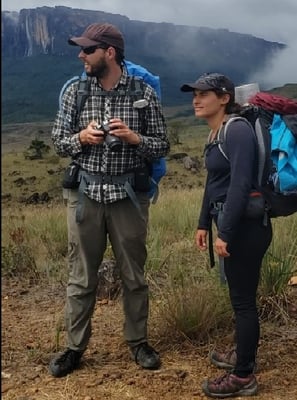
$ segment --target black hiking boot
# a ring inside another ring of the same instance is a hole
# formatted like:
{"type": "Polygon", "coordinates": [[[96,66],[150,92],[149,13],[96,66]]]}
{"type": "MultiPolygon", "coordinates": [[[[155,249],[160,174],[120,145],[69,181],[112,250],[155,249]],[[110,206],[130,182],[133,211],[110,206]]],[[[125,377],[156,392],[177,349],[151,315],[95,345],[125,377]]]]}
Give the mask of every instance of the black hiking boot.
{"type": "Polygon", "coordinates": [[[79,367],[81,357],[83,353],[69,349],[66,349],[64,352],[58,355],[52,360],[51,361],[49,365],[49,370],[51,374],[55,377],[62,377],[72,372],[79,367]]]}
{"type": "Polygon", "coordinates": [[[142,368],[149,369],[158,369],[161,365],[161,361],[158,353],[146,342],[142,343],[137,346],[131,348],[131,351],[134,359],[136,363],[140,365],[142,368]]]}

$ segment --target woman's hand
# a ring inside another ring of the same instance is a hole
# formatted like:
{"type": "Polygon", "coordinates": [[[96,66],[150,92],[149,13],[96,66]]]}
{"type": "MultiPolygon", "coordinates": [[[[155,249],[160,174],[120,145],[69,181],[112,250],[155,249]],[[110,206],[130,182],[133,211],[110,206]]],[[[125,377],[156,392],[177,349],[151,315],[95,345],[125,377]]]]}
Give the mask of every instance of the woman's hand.
{"type": "Polygon", "coordinates": [[[227,251],[227,247],[228,243],[223,241],[222,239],[218,238],[215,241],[214,246],[215,252],[216,252],[218,256],[225,257],[229,257],[230,255],[231,254],[227,251]]]}

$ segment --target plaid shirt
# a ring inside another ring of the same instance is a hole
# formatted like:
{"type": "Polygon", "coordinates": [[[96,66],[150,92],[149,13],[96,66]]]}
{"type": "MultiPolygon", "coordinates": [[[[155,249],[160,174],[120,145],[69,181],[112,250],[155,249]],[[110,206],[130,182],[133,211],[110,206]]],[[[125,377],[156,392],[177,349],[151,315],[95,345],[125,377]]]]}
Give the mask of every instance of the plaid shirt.
{"type": "MultiPolygon", "coordinates": [[[[96,77],[91,78],[90,94],[79,117],[78,133],[75,129],[77,114],[76,106],[78,82],[72,83],[65,91],[60,109],[57,114],[52,131],[52,139],[55,150],[61,157],[73,157],[88,174],[102,174],[116,176],[130,172],[144,165],[144,158],[152,160],[168,154],[170,148],[165,121],[160,102],[154,90],[148,85],[144,83],[144,92],[143,97],[149,102],[148,106],[143,109],[146,131],[142,133],[142,118],[139,110],[133,107],[134,97],[129,94],[131,79],[124,68],[120,81],[109,94],[96,96],[92,94],[99,89],[103,90],[96,77]],[[140,133],[141,141],[139,145],[132,145],[124,142],[121,150],[117,152],[110,150],[106,143],[95,145],[82,146],[79,140],[79,132],[87,127],[91,120],[96,120],[99,124],[112,117],[121,119],[135,132],[140,133]],[[115,92],[119,92],[118,96],[115,92]]],[[[99,202],[110,203],[124,198],[128,195],[121,184],[106,184],[89,183],[85,193],[91,198],[99,202]]]]}

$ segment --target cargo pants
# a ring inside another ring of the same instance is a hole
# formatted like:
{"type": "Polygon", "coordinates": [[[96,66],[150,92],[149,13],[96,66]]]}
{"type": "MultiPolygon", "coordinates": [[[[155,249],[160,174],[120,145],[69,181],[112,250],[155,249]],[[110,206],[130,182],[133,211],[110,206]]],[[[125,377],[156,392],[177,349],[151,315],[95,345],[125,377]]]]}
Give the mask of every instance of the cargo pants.
{"type": "Polygon", "coordinates": [[[98,282],[98,270],[103,258],[109,240],[111,244],[122,282],[123,293],[124,325],[124,337],[128,345],[132,347],[141,343],[147,341],[148,299],[148,287],[144,274],[144,268],[147,256],[146,244],[149,202],[148,196],[144,193],[136,194],[141,208],[141,214],[129,198],[109,204],[102,204],[90,199],[84,195],[84,211],[81,223],[76,223],[76,211],[78,203],[78,190],[64,190],[64,198],[67,202],[68,241],[69,273],[65,313],[66,326],[68,337],[68,348],[78,351],[85,351],[91,335],[91,320],[95,307],[98,282]]]}

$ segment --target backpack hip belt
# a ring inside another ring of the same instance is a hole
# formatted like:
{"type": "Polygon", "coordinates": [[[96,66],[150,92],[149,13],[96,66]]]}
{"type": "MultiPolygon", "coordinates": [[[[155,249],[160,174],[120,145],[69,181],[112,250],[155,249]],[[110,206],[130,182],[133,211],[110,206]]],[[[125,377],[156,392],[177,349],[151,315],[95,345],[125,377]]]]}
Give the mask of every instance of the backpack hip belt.
{"type": "Polygon", "coordinates": [[[123,185],[127,182],[129,182],[131,186],[134,186],[135,180],[135,176],[134,172],[120,175],[113,175],[99,174],[93,175],[95,174],[89,174],[84,171],[80,171],[79,174],[79,180],[84,180],[86,184],[87,185],[92,183],[99,184],[119,184],[123,185]]]}
{"type": "Polygon", "coordinates": [[[139,212],[141,212],[140,204],[133,188],[135,181],[135,173],[124,174],[116,176],[102,174],[92,175],[94,174],[89,174],[84,171],[80,170],[78,178],[79,182],[78,195],[78,201],[76,213],[76,222],[80,224],[83,220],[84,212],[84,200],[85,194],[84,192],[88,184],[94,183],[99,184],[118,184],[122,185],[128,196],[131,200],[139,212]]]}

